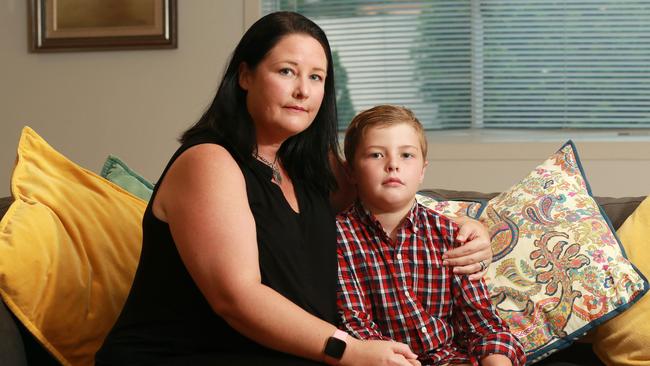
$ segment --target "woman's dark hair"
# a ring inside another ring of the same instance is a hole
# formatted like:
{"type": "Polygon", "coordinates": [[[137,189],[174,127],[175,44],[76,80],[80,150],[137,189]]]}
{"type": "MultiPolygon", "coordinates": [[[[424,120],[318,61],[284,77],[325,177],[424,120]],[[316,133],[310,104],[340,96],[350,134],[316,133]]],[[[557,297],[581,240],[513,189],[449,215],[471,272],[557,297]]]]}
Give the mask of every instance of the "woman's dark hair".
{"type": "Polygon", "coordinates": [[[292,179],[302,181],[325,193],[336,189],[336,181],[329,163],[330,151],[338,155],[337,116],[332,55],[326,35],[320,27],[304,16],[293,12],[275,12],[262,17],[246,31],[233,53],[215,97],[210,106],[197,123],[182,134],[180,141],[184,143],[196,137],[213,136],[225,141],[245,159],[251,158],[256,148],[255,128],[246,106],[246,93],[239,85],[239,67],[243,62],[253,71],[270,50],[285,36],[298,33],[313,37],[323,46],[327,59],[327,76],[325,80],[323,100],[320,109],[311,125],[304,131],[286,140],[279,149],[278,157],[292,179]]]}

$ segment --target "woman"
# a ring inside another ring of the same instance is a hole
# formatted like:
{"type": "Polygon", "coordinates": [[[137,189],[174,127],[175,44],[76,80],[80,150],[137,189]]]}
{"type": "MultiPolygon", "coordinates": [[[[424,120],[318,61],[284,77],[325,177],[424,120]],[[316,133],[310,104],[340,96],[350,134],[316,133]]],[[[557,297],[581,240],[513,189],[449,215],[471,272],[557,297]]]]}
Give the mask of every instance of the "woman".
{"type": "MultiPolygon", "coordinates": [[[[97,365],[193,364],[250,365],[254,364],[307,365],[324,362],[346,365],[419,365],[406,345],[395,342],[344,340],[335,337],[337,276],[335,227],[327,196],[336,188],[336,180],[328,162],[330,155],[338,151],[332,57],[326,36],[316,24],[296,13],[281,12],[264,16],[246,32],[234,52],[214,100],[199,122],[182,135],[182,145],[171,159],[157,184],[143,219],[143,249],[132,288],[121,315],[96,357],[97,365]]],[[[449,260],[451,264],[469,264],[459,271],[476,272],[480,266],[479,261],[490,257],[485,233],[477,223],[465,223],[466,236],[478,238],[461,249],[463,257],[449,260]]]]}

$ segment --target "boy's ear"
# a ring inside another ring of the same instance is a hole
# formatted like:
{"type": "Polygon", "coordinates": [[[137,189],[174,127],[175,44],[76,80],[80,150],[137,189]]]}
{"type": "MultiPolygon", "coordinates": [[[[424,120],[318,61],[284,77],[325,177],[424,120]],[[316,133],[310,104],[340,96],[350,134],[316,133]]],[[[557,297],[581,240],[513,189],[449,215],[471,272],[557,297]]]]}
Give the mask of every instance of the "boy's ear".
{"type": "Polygon", "coordinates": [[[247,91],[249,86],[249,84],[250,70],[245,62],[241,62],[238,68],[238,81],[239,85],[243,90],[247,91]]]}
{"type": "Polygon", "coordinates": [[[422,184],[425,176],[427,165],[428,167],[428,162],[429,161],[425,160],[423,166],[421,175],[419,183],[422,184]]]}

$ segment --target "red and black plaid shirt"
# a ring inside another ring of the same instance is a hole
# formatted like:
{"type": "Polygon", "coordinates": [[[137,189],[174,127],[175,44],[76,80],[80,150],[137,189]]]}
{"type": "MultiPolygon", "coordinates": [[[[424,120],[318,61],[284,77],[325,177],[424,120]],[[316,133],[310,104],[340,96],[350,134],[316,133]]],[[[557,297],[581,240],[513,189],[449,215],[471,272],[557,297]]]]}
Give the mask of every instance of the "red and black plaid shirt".
{"type": "Polygon", "coordinates": [[[455,223],[419,204],[415,204],[398,229],[396,240],[391,240],[373,215],[358,202],[350,208],[337,216],[339,272],[338,310],[343,329],[360,339],[393,340],[408,344],[424,365],[437,365],[470,362],[476,366],[482,357],[491,354],[504,354],[517,366],[525,364],[525,354],[521,345],[493,309],[484,280],[469,281],[467,276],[453,274],[451,268],[442,265],[442,254],[453,247],[458,230],[455,223]]]}

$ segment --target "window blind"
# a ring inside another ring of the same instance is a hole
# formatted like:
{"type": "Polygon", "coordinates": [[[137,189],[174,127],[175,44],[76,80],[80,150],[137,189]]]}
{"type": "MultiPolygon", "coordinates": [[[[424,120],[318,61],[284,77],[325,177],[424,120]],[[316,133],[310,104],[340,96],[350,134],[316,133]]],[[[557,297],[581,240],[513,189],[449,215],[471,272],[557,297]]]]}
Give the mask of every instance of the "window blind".
{"type": "Polygon", "coordinates": [[[650,127],[650,1],[602,0],[545,1],[521,0],[499,1],[479,1],[483,35],[483,122],[485,127],[546,127],[565,128],[650,127]]]}
{"type": "Polygon", "coordinates": [[[650,1],[606,0],[454,0],[414,1],[312,0],[262,0],[263,14],[278,10],[291,10],[304,14],[321,26],[327,34],[333,51],[340,127],[345,128],[354,114],[377,104],[387,103],[404,105],[412,109],[427,129],[464,128],[650,128],[650,1]]]}
{"type": "Polygon", "coordinates": [[[339,115],[339,126],[344,129],[356,113],[376,105],[385,103],[403,105],[412,109],[426,128],[440,128],[469,127],[471,120],[470,7],[469,2],[452,0],[446,1],[365,1],[343,0],[313,1],[271,1],[263,0],[263,13],[279,10],[291,10],[306,15],[325,30],[333,51],[339,115]]]}

